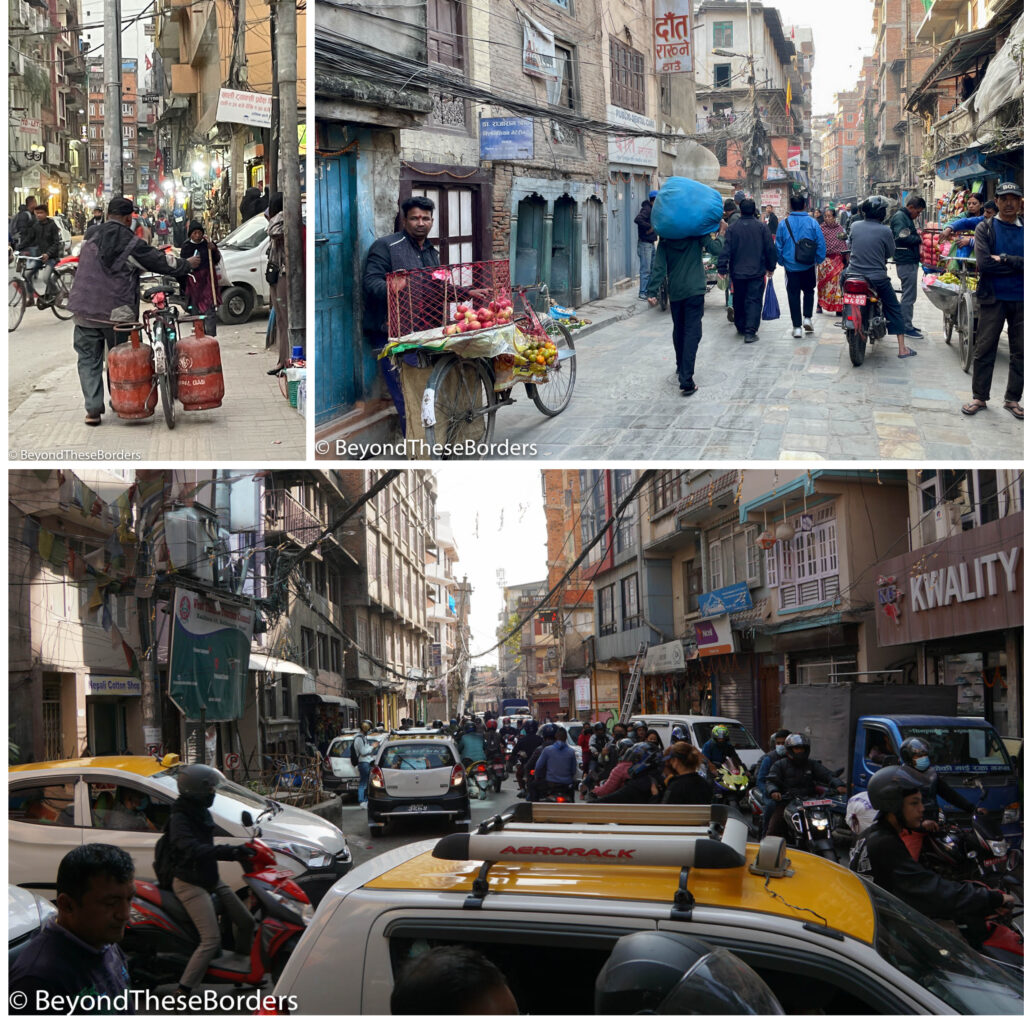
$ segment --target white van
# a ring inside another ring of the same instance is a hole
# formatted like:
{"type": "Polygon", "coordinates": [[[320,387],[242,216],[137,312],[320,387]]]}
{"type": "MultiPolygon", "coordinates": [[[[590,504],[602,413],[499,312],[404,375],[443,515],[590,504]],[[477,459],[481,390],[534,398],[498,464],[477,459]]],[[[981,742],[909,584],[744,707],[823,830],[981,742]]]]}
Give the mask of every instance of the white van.
{"type": "Polygon", "coordinates": [[[682,739],[700,749],[711,737],[711,732],[715,725],[726,725],[730,733],[729,739],[747,768],[754,768],[765,752],[739,720],[721,717],[685,715],[654,715],[635,715],[630,721],[642,720],[658,733],[664,747],[668,747],[671,742],[671,733],[677,725],[683,730],[682,739]]]}

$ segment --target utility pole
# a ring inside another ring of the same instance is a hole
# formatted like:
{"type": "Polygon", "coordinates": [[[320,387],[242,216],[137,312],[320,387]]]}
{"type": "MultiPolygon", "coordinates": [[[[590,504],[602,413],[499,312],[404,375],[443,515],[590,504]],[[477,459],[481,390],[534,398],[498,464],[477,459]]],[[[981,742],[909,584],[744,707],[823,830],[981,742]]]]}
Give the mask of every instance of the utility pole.
{"type": "MultiPolygon", "coordinates": [[[[913,43],[910,33],[911,24],[910,17],[910,4],[905,2],[905,49],[906,59],[902,86],[902,113],[906,119],[906,123],[907,187],[910,192],[915,190],[916,179],[913,168],[912,145],[911,113],[907,108],[907,104],[912,66],[912,53],[913,43]]],[[[902,195],[897,197],[902,203],[902,195]]]]}
{"type": "MultiPolygon", "coordinates": [[[[244,132],[241,125],[232,125],[230,162],[232,186],[232,208],[229,212],[229,224],[233,227],[240,223],[240,213],[239,204],[247,186],[244,162],[244,132]]],[[[238,0],[235,11],[234,40],[229,78],[229,87],[234,88],[245,88],[248,81],[248,74],[246,54],[246,0],[238,0]]]]}
{"type": "Polygon", "coordinates": [[[113,197],[123,195],[123,169],[122,162],[123,146],[121,112],[121,0],[108,0],[104,5],[104,45],[103,66],[104,88],[104,141],[105,159],[104,182],[104,205],[113,197]]]}
{"type": "Polygon", "coordinates": [[[301,208],[298,177],[299,171],[297,121],[298,110],[297,91],[297,45],[295,0],[278,0],[275,63],[278,69],[279,117],[280,131],[278,179],[283,198],[289,343],[291,348],[300,347],[305,349],[305,294],[304,263],[301,242],[301,208]]]}
{"type": "MultiPolygon", "coordinates": [[[[277,61],[272,59],[272,86],[271,127],[265,130],[265,155],[266,181],[268,189],[272,193],[278,190],[277,168],[278,164],[279,130],[279,117],[280,111],[277,61]]],[[[276,5],[270,4],[270,31],[271,53],[276,55],[277,13],[276,5]]]]}
{"type": "Polygon", "coordinates": [[[752,28],[751,1],[746,0],[746,13],[748,44],[749,104],[752,120],[750,144],[747,160],[748,173],[747,177],[748,193],[760,209],[761,202],[761,184],[764,173],[764,143],[766,137],[762,127],[756,99],[755,52],[752,28]]]}

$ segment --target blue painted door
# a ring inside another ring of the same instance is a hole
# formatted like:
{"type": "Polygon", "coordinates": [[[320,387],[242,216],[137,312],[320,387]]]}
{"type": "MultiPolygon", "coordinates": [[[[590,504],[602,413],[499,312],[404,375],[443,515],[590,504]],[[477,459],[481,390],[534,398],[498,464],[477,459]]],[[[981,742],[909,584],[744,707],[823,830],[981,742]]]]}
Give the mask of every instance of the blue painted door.
{"type": "Polygon", "coordinates": [[[317,160],[316,178],[315,263],[316,424],[323,424],[347,412],[357,400],[363,398],[376,370],[369,348],[363,342],[361,324],[356,316],[362,305],[359,296],[361,276],[356,247],[356,170],[357,150],[317,160]]]}

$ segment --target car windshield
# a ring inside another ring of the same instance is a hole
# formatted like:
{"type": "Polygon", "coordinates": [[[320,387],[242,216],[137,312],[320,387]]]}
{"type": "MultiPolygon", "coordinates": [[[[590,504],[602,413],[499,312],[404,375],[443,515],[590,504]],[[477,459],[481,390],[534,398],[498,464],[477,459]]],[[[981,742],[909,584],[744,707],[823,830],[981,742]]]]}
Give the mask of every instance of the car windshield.
{"type": "Polygon", "coordinates": [[[267,234],[267,220],[261,214],[244,222],[222,239],[218,244],[219,249],[248,250],[258,247],[264,240],[267,234]]]}
{"type": "Polygon", "coordinates": [[[713,721],[693,723],[693,730],[698,742],[698,746],[702,746],[712,738],[712,729],[719,724],[726,724],[729,730],[729,741],[737,751],[742,750],[760,749],[759,745],[745,728],[737,723],[725,723],[713,721]]]}
{"type": "Polygon", "coordinates": [[[583,726],[581,725],[572,725],[574,726],[569,726],[567,730],[570,738],[573,744],[578,745],[579,743],[579,738],[582,732],[583,726]]]}
{"type": "Polygon", "coordinates": [[[964,1014],[1020,1014],[1020,993],[1006,976],[961,940],[873,883],[863,879],[874,901],[876,921],[875,946],[882,958],[946,1003],[956,1012],[964,1014]]]}
{"type": "MultiPolygon", "coordinates": [[[[214,807],[218,813],[234,821],[238,820],[240,816],[239,808],[230,804],[239,804],[257,811],[265,810],[270,804],[265,798],[243,786],[225,778],[216,787],[216,797],[214,807]]],[[[150,776],[152,780],[177,796],[177,774],[181,766],[177,766],[150,776]]]]}
{"type": "Polygon", "coordinates": [[[449,768],[455,765],[455,758],[450,748],[443,744],[423,743],[425,744],[404,744],[391,746],[385,749],[379,761],[379,766],[386,769],[420,771],[430,769],[449,768]]]}
{"type": "Polygon", "coordinates": [[[937,767],[947,766],[955,771],[971,772],[986,771],[999,772],[1012,770],[1008,754],[998,734],[989,725],[964,725],[952,726],[906,726],[901,729],[904,737],[917,737],[927,742],[931,750],[931,762],[937,767]]]}

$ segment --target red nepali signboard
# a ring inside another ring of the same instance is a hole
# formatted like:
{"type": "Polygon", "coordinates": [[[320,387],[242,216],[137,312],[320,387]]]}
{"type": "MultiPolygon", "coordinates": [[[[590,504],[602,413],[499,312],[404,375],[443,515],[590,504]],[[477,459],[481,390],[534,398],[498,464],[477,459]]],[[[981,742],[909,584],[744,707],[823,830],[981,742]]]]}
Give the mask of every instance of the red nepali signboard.
{"type": "Polygon", "coordinates": [[[653,30],[654,36],[655,72],[659,74],[686,72],[693,72],[690,0],[655,0],[653,30]]]}

